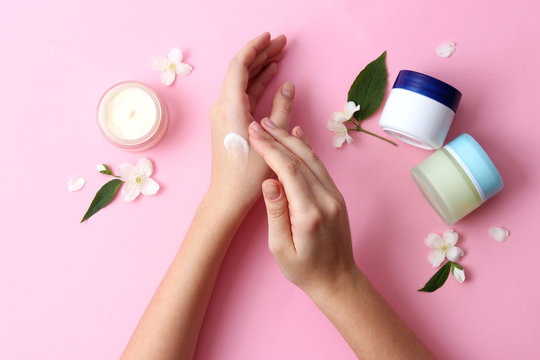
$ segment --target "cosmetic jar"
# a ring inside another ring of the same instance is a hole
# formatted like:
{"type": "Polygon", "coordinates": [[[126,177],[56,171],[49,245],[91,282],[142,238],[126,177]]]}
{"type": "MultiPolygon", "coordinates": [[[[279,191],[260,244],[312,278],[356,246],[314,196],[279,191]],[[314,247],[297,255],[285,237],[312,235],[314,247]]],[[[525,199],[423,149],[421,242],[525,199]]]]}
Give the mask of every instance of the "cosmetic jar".
{"type": "Polygon", "coordinates": [[[162,138],[166,132],[168,123],[166,107],[153,90],[143,83],[132,81],[118,83],[106,91],[99,101],[97,117],[99,127],[106,138],[113,144],[124,149],[134,151],[140,151],[148,149],[156,145],[162,138]]]}
{"type": "Polygon", "coordinates": [[[418,165],[411,170],[412,177],[422,193],[437,213],[448,225],[452,225],[477,208],[488,199],[503,189],[503,181],[498,171],[492,161],[478,143],[469,134],[463,134],[432,154],[418,165]]]}
{"type": "Polygon", "coordinates": [[[455,114],[461,98],[461,93],[449,84],[424,74],[408,70],[401,70],[398,75],[384,107],[379,123],[380,127],[387,133],[409,144],[422,148],[431,150],[440,148],[443,144],[455,114]]]}

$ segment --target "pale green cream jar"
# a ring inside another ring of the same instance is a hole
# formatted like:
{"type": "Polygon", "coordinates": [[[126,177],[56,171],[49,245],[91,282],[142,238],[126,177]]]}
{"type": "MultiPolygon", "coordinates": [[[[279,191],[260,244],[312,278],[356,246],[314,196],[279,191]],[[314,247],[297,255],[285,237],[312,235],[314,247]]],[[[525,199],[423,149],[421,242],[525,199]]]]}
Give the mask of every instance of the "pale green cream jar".
{"type": "Polygon", "coordinates": [[[503,181],[498,171],[492,161],[478,143],[469,134],[463,134],[438,150],[411,170],[412,177],[422,193],[437,213],[448,225],[452,225],[477,208],[488,199],[503,189],[503,181]]]}

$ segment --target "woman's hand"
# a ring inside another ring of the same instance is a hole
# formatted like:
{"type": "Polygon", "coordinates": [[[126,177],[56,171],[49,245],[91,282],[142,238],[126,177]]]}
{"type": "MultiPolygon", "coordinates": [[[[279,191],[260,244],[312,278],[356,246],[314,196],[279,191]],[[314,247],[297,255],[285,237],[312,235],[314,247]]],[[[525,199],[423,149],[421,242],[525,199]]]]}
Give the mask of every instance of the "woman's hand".
{"type": "MultiPolygon", "coordinates": [[[[234,57],[230,62],[227,74],[219,96],[211,111],[212,143],[212,172],[210,192],[221,200],[232,203],[246,209],[250,207],[260,195],[261,182],[270,175],[269,168],[262,159],[246,142],[248,152],[244,153],[242,147],[232,147],[228,152],[224,144],[224,138],[231,133],[235,133],[248,141],[248,126],[254,119],[253,114],[259,99],[277,71],[277,62],[283,57],[283,50],[286,44],[286,37],[281,35],[271,40],[269,33],[264,33],[247,43],[234,57]]],[[[289,124],[289,118],[275,116],[282,106],[290,107],[291,100],[294,96],[294,87],[289,83],[285,83],[275,95],[273,109],[273,115],[276,119],[276,123],[281,127],[287,129],[289,124]]]]}
{"type": "Polygon", "coordinates": [[[348,286],[359,272],[353,258],[350,230],[346,206],[342,196],[322,163],[312,149],[300,128],[295,126],[291,134],[275,125],[270,119],[263,119],[260,125],[254,121],[249,128],[250,140],[254,148],[278,176],[279,181],[272,179],[264,181],[262,188],[267,208],[269,228],[269,247],[286,278],[298,286],[311,296],[334,291],[336,286],[348,286]]]}

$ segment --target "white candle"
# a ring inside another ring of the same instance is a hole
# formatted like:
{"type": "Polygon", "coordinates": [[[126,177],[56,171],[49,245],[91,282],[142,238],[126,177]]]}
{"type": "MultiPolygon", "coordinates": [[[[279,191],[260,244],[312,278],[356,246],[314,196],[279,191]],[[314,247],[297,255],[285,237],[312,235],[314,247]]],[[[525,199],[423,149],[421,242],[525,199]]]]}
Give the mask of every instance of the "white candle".
{"type": "Polygon", "coordinates": [[[167,118],[165,108],[155,93],[147,86],[138,82],[124,82],[111,87],[103,96],[98,107],[98,123],[104,135],[115,145],[130,150],[145,150],[157,144],[164,134],[167,126],[167,118]]]}

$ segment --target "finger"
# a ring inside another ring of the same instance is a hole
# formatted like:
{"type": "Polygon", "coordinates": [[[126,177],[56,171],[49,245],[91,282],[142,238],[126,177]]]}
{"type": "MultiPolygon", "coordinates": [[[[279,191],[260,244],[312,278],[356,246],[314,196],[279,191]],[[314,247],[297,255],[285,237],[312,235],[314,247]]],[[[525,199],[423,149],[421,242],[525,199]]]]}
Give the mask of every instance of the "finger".
{"type": "Polygon", "coordinates": [[[306,137],[301,127],[300,126],[296,126],[292,129],[291,134],[296,137],[300,140],[307,146],[311,148],[311,145],[309,141],[306,137]]]}
{"type": "Polygon", "coordinates": [[[268,65],[264,70],[249,86],[247,92],[250,102],[250,108],[253,112],[258,101],[262,95],[265,89],[269,82],[270,82],[277,72],[277,64],[273,62],[268,65]]]}
{"type": "Polygon", "coordinates": [[[273,122],[283,129],[288,129],[290,121],[290,117],[292,108],[295,91],[295,87],[293,83],[289,82],[285,82],[276,93],[273,100],[272,108],[270,117],[271,117],[273,122]]]}
{"type": "Polygon", "coordinates": [[[303,161],[315,176],[325,188],[333,193],[339,192],[337,188],[324,165],[313,150],[300,139],[294,136],[292,136],[285,130],[279,127],[268,118],[261,120],[261,124],[266,131],[271,135],[281,144],[303,161]]]}
{"type": "Polygon", "coordinates": [[[287,40],[284,35],[279,35],[279,36],[271,40],[268,45],[264,50],[257,54],[257,55],[253,62],[249,65],[248,70],[249,71],[256,67],[264,64],[269,58],[273,56],[279,52],[285,47],[287,40]]]}
{"type": "Polygon", "coordinates": [[[257,153],[262,156],[267,164],[277,175],[284,188],[288,198],[289,203],[299,211],[305,210],[319,200],[329,196],[324,188],[302,161],[277,141],[255,121],[250,124],[248,129],[250,137],[250,142],[257,153]]]}
{"type": "Polygon", "coordinates": [[[282,256],[288,252],[295,251],[292,237],[290,220],[289,216],[287,199],[284,191],[279,181],[272,179],[268,179],[262,183],[262,191],[266,206],[268,222],[268,242],[271,253],[275,256],[282,256]]]}
{"type": "Polygon", "coordinates": [[[256,77],[269,63],[274,62],[278,62],[282,59],[284,55],[284,51],[280,51],[280,52],[271,57],[263,64],[259,66],[253,68],[249,73],[249,78],[252,79],[256,77]]]}
{"type": "Polygon", "coordinates": [[[233,90],[244,91],[246,90],[249,77],[248,66],[254,61],[258,54],[268,47],[270,40],[270,33],[265,32],[250,41],[240,49],[230,62],[228,71],[224,83],[224,87],[233,90]]]}

